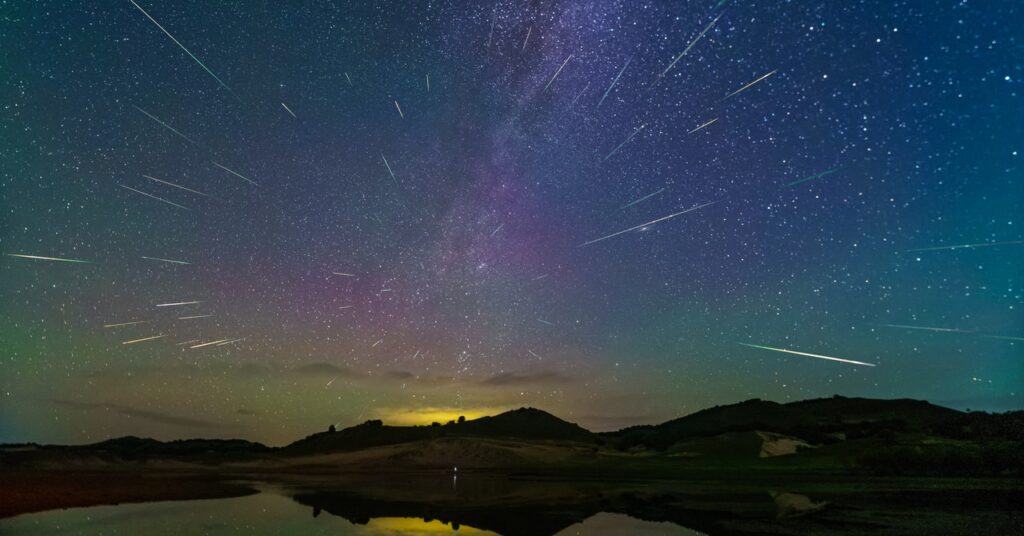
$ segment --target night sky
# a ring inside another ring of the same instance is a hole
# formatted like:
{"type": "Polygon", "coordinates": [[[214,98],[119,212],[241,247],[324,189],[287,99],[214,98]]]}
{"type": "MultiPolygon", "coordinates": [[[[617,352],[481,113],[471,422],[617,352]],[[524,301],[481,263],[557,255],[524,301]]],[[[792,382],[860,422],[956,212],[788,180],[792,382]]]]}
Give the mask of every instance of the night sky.
{"type": "Polygon", "coordinates": [[[783,401],[825,396],[913,397],[959,408],[999,410],[1024,407],[1024,34],[1024,9],[1014,0],[910,2],[764,2],[703,0],[698,2],[165,2],[0,2],[0,441],[83,442],[128,434],[160,438],[237,437],[281,444],[315,431],[370,419],[421,424],[533,405],[597,431],[666,420],[707,407],[753,398],[783,401]]]}

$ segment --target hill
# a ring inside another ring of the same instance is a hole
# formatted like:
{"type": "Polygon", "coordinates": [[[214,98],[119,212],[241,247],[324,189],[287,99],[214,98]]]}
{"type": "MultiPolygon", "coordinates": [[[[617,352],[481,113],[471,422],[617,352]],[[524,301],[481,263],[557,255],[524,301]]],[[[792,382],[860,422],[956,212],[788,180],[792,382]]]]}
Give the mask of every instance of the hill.
{"type": "Polygon", "coordinates": [[[532,408],[521,408],[493,416],[483,417],[479,419],[426,426],[388,426],[377,420],[366,421],[362,424],[337,431],[331,431],[316,433],[283,447],[280,452],[287,455],[303,455],[319,453],[352,451],[381,446],[433,439],[455,437],[502,439],[514,438],[522,440],[545,441],[567,441],[593,443],[598,440],[596,435],[573,423],[569,423],[541,410],[532,408]]]}

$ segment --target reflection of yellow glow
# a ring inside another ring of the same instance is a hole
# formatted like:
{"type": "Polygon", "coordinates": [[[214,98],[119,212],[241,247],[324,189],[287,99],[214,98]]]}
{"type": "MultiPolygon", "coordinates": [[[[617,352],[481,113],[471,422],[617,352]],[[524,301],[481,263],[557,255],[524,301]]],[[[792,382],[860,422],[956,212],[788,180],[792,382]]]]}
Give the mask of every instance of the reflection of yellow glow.
{"type": "Polygon", "coordinates": [[[437,520],[428,521],[418,518],[391,517],[371,518],[367,526],[377,532],[392,532],[400,534],[453,534],[490,535],[496,533],[464,525],[460,525],[457,531],[450,525],[437,520]]]}
{"type": "Polygon", "coordinates": [[[468,421],[485,416],[496,415],[508,409],[501,407],[460,408],[452,407],[423,407],[421,408],[381,408],[376,413],[379,419],[383,420],[386,425],[428,425],[433,422],[437,422],[443,425],[452,420],[456,420],[463,415],[468,421]]]}

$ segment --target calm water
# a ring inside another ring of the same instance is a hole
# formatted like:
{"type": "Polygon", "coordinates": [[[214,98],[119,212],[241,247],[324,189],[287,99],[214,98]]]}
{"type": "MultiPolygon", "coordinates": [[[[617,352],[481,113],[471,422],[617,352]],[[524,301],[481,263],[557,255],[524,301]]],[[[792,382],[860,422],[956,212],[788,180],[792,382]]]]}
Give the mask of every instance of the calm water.
{"type": "Polygon", "coordinates": [[[140,503],[49,511],[0,520],[0,535],[44,534],[122,535],[221,534],[379,535],[396,534],[500,534],[504,536],[536,536],[588,534],[656,535],[733,534],[828,534],[870,536],[881,534],[1023,534],[1024,488],[1008,480],[900,479],[845,480],[841,483],[820,479],[767,486],[723,481],[693,481],[673,483],[525,480],[477,475],[457,478],[419,477],[353,479],[338,475],[291,475],[276,480],[239,482],[253,494],[217,499],[140,503]]]}
{"type": "MultiPolygon", "coordinates": [[[[0,521],[0,534],[9,535],[66,534],[85,535],[120,535],[240,534],[353,535],[432,534],[493,535],[498,533],[466,525],[414,517],[375,517],[365,524],[357,524],[338,516],[321,514],[313,517],[312,508],[273,491],[266,492],[239,498],[145,503],[83,508],[28,514],[0,521]]],[[[621,514],[599,513],[557,532],[561,535],[592,534],[648,535],[696,535],[701,533],[669,523],[643,521],[621,514]]]]}

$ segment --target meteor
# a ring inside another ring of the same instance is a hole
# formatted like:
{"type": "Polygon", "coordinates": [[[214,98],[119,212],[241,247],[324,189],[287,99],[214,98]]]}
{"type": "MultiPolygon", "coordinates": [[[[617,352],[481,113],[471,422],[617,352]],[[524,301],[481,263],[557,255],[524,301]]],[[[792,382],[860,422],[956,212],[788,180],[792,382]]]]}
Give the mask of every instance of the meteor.
{"type": "Polygon", "coordinates": [[[370,348],[375,347],[380,344],[383,340],[384,339],[380,339],[374,343],[374,344],[370,346],[372,347],[370,348]]]}
{"type": "Polygon", "coordinates": [[[163,262],[176,264],[181,265],[190,265],[191,263],[183,261],[174,260],[161,258],[156,258],[152,257],[142,256],[141,258],[149,260],[159,261],[163,262]]]}
{"type": "Polygon", "coordinates": [[[349,273],[337,272],[330,272],[334,275],[336,275],[348,277],[354,277],[354,274],[349,273]]]}
{"type": "Polygon", "coordinates": [[[297,118],[297,117],[294,113],[286,104],[282,102],[281,104],[288,113],[294,117],[292,118],[297,118]]]}
{"type": "Polygon", "coordinates": [[[537,321],[544,324],[551,326],[552,326],[556,325],[552,323],[543,319],[538,318],[537,321]]]}
{"type": "Polygon", "coordinates": [[[198,191],[182,186],[147,175],[143,174],[143,177],[157,182],[177,188],[206,197],[208,197],[208,195],[198,191]]]}
{"type": "Polygon", "coordinates": [[[776,73],[777,69],[768,73],[749,83],[737,90],[731,93],[721,100],[725,100],[741,92],[742,92],[776,73]]]}
{"type": "Polygon", "coordinates": [[[663,192],[666,188],[662,188],[657,191],[650,194],[646,195],[627,204],[620,207],[620,210],[624,209],[637,204],[650,198],[663,192]]]}
{"type": "Polygon", "coordinates": [[[344,72],[346,78],[350,87],[353,87],[353,84],[351,79],[348,73],[346,72],[344,72]]]}
{"type": "Polygon", "coordinates": [[[703,37],[717,22],[724,13],[720,14],[705,27],[688,45],[658,76],[654,83],[655,84],[669,72],[681,58],[685,56],[696,43],[703,38],[703,37]]]}
{"type": "Polygon", "coordinates": [[[896,324],[879,324],[879,326],[889,328],[913,330],[919,330],[936,332],[957,333],[975,333],[975,330],[965,330],[954,328],[948,328],[934,327],[920,326],[896,324]]]}
{"type": "Polygon", "coordinates": [[[528,353],[539,360],[543,360],[543,358],[542,357],[531,350],[527,349],[528,353]]]}
{"type": "Polygon", "coordinates": [[[397,110],[400,115],[401,118],[404,119],[404,115],[400,106],[396,99],[394,102],[394,103],[397,110]]]}
{"type": "Polygon", "coordinates": [[[132,105],[134,108],[144,114],[164,127],[190,143],[195,144],[195,142],[177,130],[172,127],[168,124],[137,106],[132,105]]]}
{"type": "Polygon", "coordinates": [[[7,256],[29,259],[72,263],[93,264],[93,261],[88,261],[71,259],[52,257],[31,255],[21,254],[9,254],[8,252],[7,256]]]}
{"type": "Polygon", "coordinates": [[[382,158],[387,169],[392,179],[396,181],[397,183],[397,179],[390,166],[383,154],[381,154],[382,158]]]}
{"type": "Polygon", "coordinates": [[[194,349],[214,345],[218,345],[226,342],[232,339],[222,339],[197,345],[190,346],[190,349],[194,349]]]}
{"type": "Polygon", "coordinates": [[[216,166],[254,185],[258,186],[257,183],[242,175],[216,162],[213,162],[216,166]]]}
{"type": "Polygon", "coordinates": [[[708,121],[689,131],[687,134],[692,134],[714,123],[719,119],[715,118],[708,121]]]}
{"type": "Polygon", "coordinates": [[[348,309],[354,307],[353,305],[348,305],[344,306],[340,306],[339,309],[348,309]]]}
{"type": "Polygon", "coordinates": [[[176,346],[181,346],[191,344],[197,342],[199,342],[200,339],[196,339],[192,340],[186,341],[179,343],[177,343],[176,346]]]}
{"type": "Polygon", "coordinates": [[[611,238],[622,234],[667,220],[689,212],[694,211],[719,202],[720,201],[713,201],[689,208],[682,211],[678,212],[638,225],[583,243],[579,247],[585,246],[611,238]]]}
{"type": "Polygon", "coordinates": [[[533,278],[532,281],[534,281],[542,279],[548,277],[549,274],[544,274],[533,278]]]}
{"type": "Polygon", "coordinates": [[[982,337],[1004,340],[1019,341],[1024,341],[1024,337],[1003,336],[997,335],[982,335],[982,337]]]}
{"type": "Polygon", "coordinates": [[[525,49],[529,39],[532,32],[532,25],[528,30],[522,46],[521,48],[521,52],[525,51],[525,49]]]}
{"type": "Polygon", "coordinates": [[[1017,241],[1011,241],[993,242],[969,244],[920,248],[905,250],[907,252],[935,251],[940,250],[945,250],[966,249],[988,247],[1003,245],[1009,245],[1024,244],[1024,241],[1019,240],[1017,241]]]}
{"type": "Polygon", "coordinates": [[[614,88],[622,74],[631,62],[634,56],[630,56],[630,57],[618,73],[600,100],[597,106],[599,108],[612,89],[614,88]]]}
{"type": "Polygon", "coordinates": [[[130,322],[125,322],[121,323],[107,324],[102,327],[106,328],[111,328],[139,324],[148,323],[151,321],[134,321],[130,322]]]}
{"type": "Polygon", "coordinates": [[[584,87],[570,103],[570,107],[574,106],[575,104],[578,100],[586,91],[589,87],[590,83],[589,81],[584,87]]]}
{"type": "Polygon", "coordinates": [[[429,73],[428,73],[425,75],[426,79],[426,89],[428,93],[430,90],[430,82],[429,73]]]}
{"type": "Polygon", "coordinates": [[[570,54],[563,63],[558,69],[553,76],[549,81],[545,87],[543,91],[547,91],[547,90],[557,77],[565,66],[571,59],[574,55],[570,54]]]}
{"type": "Polygon", "coordinates": [[[158,336],[153,336],[134,340],[122,342],[121,345],[126,345],[133,344],[146,341],[158,339],[165,337],[167,335],[156,335],[158,336]]]}
{"type": "Polygon", "coordinates": [[[190,212],[190,209],[176,203],[170,201],[136,189],[120,184],[118,185],[133,192],[152,198],[159,201],[185,210],[190,212]]]}
{"type": "Polygon", "coordinates": [[[809,357],[864,366],[875,367],[875,364],[827,356],[790,350],[757,345],[744,343],[736,343],[741,345],[753,348],[809,357]]]}
{"type": "Polygon", "coordinates": [[[333,377],[325,386],[325,388],[330,386],[337,378],[338,377],[333,377]]]}
{"type": "Polygon", "coordinates": [[[184,51],[225,89],[231,92],[230,88],[223,83],[213,72],[185,47],[181,43],[153,18],[140,6],[133,0],[128,0],[137,8],[178,46],[184,51]]]}
{"type": "Polygon", "coordinates": [[[213,314],[207,314],[203,315],[199,315],[187,316],[179,317],[178,320],[184,320],[199,319],[206,318],[214,316],[213,314]]]}
{"type": "Polygon", "coordinates": [[[490,233],[490,237],[492,237],[502,229],[505,224],[503,223],[502,223],[490,233]]]}
{"type": "Polygon", "coordinates": [[[184,302],[178,302],[172,303],[156,304],[156,307],[166,307],[177,306],[197,304],[202,303],[202,301],[188,301],[184,302]]]}
{"type": "Polygon", "coordinates": [[[218,343],[216,346],[221,346],[231,344],[233,344],[241,341],[245,339],[243,338],[238,338],[230,340],[229,340],[218,343]]]}
{"type": "Polygon", "coordinates": [[[631,140],[632,138],[646,127],[646,124],[643,124],[638,128],[628,137],[621,143],[612,150],[602,161],[606,161],[614,154],[623,146],[631,140]]]}
{"type": "Polygon", "coordinates": [[[833,173],[839,170],[843,166],[841,166],[820,173],[803,178],[799,180],[788,183],[781,186],[781,188],[787,188],[806,182],[818,179],[824,177],[833,173]]]}

